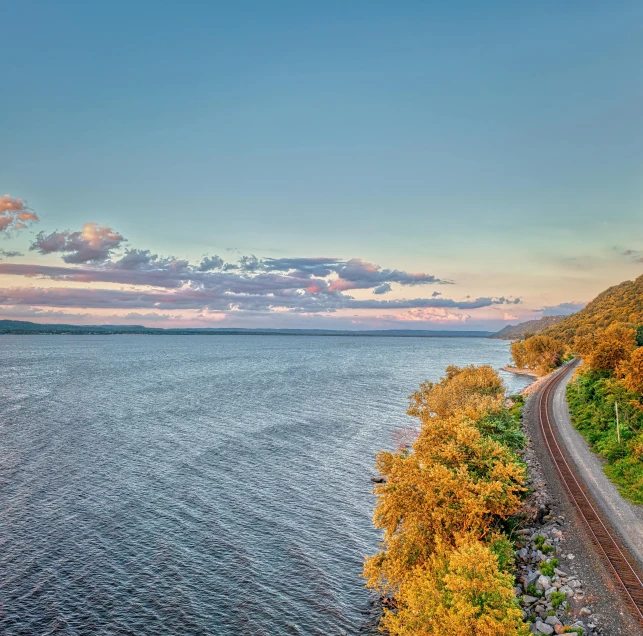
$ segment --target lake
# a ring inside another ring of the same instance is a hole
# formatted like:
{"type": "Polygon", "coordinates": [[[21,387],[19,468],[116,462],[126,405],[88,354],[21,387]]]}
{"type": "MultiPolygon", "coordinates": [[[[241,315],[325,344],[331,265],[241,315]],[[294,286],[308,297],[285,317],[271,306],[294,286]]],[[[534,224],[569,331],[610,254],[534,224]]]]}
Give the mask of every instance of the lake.
{"type": "MultiPolygon", "coordinates": [[[[439,379],[448,364],[490,364],[498,369],[509,362],[508,342],[475,338],[418,338],[263,336],[49,336],[0,336],[0,633],[5,634],[260,635],[303,634],[308,635],[357,634],[369,615],[369,595],[360,576],[363,555],[375,552],[379,535],[370,524],[374,501],[370,479],[376,451],[394,446],[394,431],[414,421],[405,415],[407,397],[423,379],[439,379]]],[[[512,393],[525,386],[530,380],[502,373],[512,393]]]]}

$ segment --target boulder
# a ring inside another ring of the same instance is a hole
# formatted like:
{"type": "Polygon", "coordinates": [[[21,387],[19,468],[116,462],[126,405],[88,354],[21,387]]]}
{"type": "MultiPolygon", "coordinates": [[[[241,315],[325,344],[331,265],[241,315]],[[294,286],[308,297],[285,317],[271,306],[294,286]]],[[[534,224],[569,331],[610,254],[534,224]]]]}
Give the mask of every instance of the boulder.
{"type": "Polygon", "coordinates": [[[538,631],[535,633],[545,634],[550,635],[554,633],[554,628],[550,625],[539,620],[540,621],[536,621],[535,626],[538,631]]]}
{"type": "Polygon", "coordinates": [[[551,580],[548,576],[540,575],[536,582],[536,587],[540,592],[545,592],[552,587],[551,580]]]}

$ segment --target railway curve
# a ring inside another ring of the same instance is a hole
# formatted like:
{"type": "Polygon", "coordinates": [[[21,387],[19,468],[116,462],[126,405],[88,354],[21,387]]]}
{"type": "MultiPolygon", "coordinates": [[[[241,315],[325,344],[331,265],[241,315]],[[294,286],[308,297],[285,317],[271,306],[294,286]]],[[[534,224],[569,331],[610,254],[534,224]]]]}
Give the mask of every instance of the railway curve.
{"type": "Polygon", "coordinates": [[[637,618],[643,623],[643,572],[637,560],[630,555],[617,534],[611,527],[606,516],[592,496],[585,484],[581,474],[569,459],[567,451],[560,437],[552,407],[553,392],[572,369],[568,365],[554,373],[545,383],[539,392],[537,406],[538,418],[544,441],[556,470],[570,501],[584,524],[599,554],[603,559],[637,618]]]}

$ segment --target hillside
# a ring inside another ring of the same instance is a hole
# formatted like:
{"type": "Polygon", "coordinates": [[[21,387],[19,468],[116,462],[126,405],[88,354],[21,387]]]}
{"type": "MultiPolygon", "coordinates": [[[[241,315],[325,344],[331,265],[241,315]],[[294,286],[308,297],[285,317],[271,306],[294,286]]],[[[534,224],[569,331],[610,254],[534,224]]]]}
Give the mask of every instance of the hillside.
{"type": "Polygon", "coordinates": [[[542,334],[561,340],[570,345],[575,337],[593,333],[598,329],[603,329],[616,322],[624,323],[633,326],[643,325],[643,276],[639,276],[636,280],[624,282],[609,288],[601,293],[584,308],[543,331],[542,334]]]}
{"type": "Polygon", "coordinates": [[[528,321],[514,325],[509,325],[497,332],[488,337],[495,339],[512,340],[525,338],[529,334],[534,334],[539,333],[553,325],[559,323],[567,317],[563,315],[545,316],[539,319],[528,321]]]}

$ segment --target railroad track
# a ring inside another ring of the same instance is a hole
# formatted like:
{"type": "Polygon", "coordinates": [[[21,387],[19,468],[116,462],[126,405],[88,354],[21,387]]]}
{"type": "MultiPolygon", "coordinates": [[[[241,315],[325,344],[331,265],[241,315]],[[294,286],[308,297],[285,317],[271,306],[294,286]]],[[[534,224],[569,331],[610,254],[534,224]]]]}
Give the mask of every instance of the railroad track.
{"type": "Polygon", "coordinates": [[[558,473],[569,495],[571,501],[588,529],[590,537],[620,585],[625,596],[632,606],[636,616],[643,624],[643,583],[636,571],[633,559],[628,556],[615,535],[601,517],[601,513],[586,492],[581,479],[577,477],[574,470],[566,458],[566,454],[558,442],[550,411],[552,392],[569,370],[568,369],[557,371],[547,382],[539,394],[538,403],[539,420],[545,442],[548,448],[558,473]]]}

